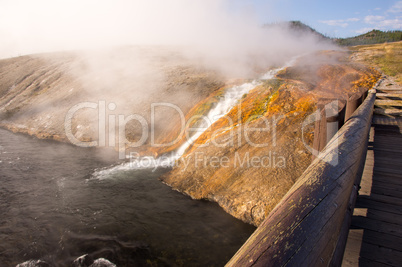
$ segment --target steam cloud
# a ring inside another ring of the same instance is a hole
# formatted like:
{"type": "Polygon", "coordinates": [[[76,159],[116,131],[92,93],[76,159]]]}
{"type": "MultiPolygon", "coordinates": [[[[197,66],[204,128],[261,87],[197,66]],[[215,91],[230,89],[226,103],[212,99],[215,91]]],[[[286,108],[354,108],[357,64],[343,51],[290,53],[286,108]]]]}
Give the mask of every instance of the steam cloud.
{"type": "Polygon", "coordinates": [[[229,0],[152,0],[146,1],[112,0],[90,0],[84,1],[74,0],[66,1],[44,0],[31,1],[25,0],[16,0],[0,2],[0,58],[4,58],[33,53],[79,49],[90,49],[122,45],[162,45],[181,46],[188,56],[195,58],[210,67],[216,67],[230,74],[242,74],[252,66],[280,65],[292,56],[328,47],[317,41],[315,35],[296,37],[281,27],[264,28],[250,9],[235,8],[229,4],[229,0]]]}

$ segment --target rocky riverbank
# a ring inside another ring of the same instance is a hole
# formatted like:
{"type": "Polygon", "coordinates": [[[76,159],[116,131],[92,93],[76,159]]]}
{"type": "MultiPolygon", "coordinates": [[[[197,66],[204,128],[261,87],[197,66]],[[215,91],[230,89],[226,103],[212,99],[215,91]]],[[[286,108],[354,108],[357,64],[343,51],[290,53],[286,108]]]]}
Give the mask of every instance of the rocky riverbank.
{"type": "MultiPolygon", "coordinates": [[[[211,107],[217,104],[227,88],[245,81],[229,81],[227,77],[193,62],[171,49],[135,47],[114,51],[86,53],[74,52],[26,56],[0,61],[0,125],[15,132],[26,133],[40,138],[71,142],[71,137],[82,144],[113,147],[119,149],[119,142],[125,140],[124,149],[131,144],[139,142],[143,145],[135,149],[143,155],[163,155],[176,149],[186,140],[183,133],[199,126],[199,121],[193,119],[207,114],[211,107]],[[181,126],[182,118],[186,118],[185,131],[181,126]],[[154,103],[165,103],[152,111],[154,103]],[[154,144],[166,144],[176,140],[172,145],[158,146],[154,144]],[[70,124],[66,123],[70,112],[70,124]]],[[[248,223],[259,225],[311,162],[311,153],[309,149],[313,140],[313,125],[305,120],[317,109],[316,104],[319,98],[344,99],[350,94],[371,87],[378,79],[379,73],[373,69],[352,63],[345,52],[326,51],[299,58],[294,65],[279,72],[275,79],[260,81],[256,87],[243,96],[227,115],[210,126],[186,151],[184,155],[170,172],[161,178],[164,182],[193,198],[215,201],[230,214],[248,223]]]]}
{"type": "MultiPolygon", "coordinates": [[[[311,150],[314,134],[314,124],[308,123],[308,118],[317,108],[317,99],[324,99],[328,102],[335,100],[342,102],[350,95],[371,88],[381,75],[373,69],[351,63],[344,53],[334,52],[323,52],[308,58],[301,58],[294,66],[287,68],[278,74],[276,79],[265,81],[247,94],[241,100],[227,115],[216,122],[195,141],[195,145],[190,147],[174,169],[162,178],[164,182],[196,199],[206,199],[218,202],[227,212],[244,221],[258,226],[281,199],[311,162],[311,150]]],[[[192,110],[197,115],[206,103],[202,102],[192,110]]]]}

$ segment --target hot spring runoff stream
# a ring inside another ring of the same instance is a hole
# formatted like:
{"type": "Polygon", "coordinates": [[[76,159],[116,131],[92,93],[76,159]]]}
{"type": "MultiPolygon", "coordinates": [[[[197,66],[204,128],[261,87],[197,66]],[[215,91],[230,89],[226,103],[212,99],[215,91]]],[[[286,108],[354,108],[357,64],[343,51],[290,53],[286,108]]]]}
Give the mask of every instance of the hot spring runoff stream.
{"type": "MultiPolygon", "coordinates": [[[[50,141],[46,141],[0,129],[0,266],[12,266],[30,259],[41,259],[55,266],[70,266],[74,259],[84,254],[106,257],[119,266],[133,266],[134,262],[152,258],[169,265],[186,266],[223,266],[241,246],[256,228],[244,223],[227,214],[215,203],[193,200],[163,184],[157,178],[169,169],[163,168],[135,168],[127,163],[119,162],[117,153],[105,153],[95,148],[82,148],[50,141]]],[[[213,122],[223,115],[246,93],[257,85],[258,80],[228,90],[223,102],[212,108],[207,116],[213,122]]],[[[167,160],[171,163],[182,155],[189,144],[187,142],[167,160]]],[[[271,71],[261,79],[271,79],[276,71],[271,71]]]]}

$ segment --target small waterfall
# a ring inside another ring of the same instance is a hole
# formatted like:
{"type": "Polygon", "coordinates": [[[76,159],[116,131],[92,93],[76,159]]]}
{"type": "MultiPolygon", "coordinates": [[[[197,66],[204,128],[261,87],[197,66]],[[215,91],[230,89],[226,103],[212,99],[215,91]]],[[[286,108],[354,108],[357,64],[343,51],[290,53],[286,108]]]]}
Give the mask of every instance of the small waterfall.
{"type": "MultiPolygon", "coordinates": [[[[204,128],[205,130],[218,120],[229,112],[242,96],[260,84],[259,81],[254,80],[254,81],[237,86],[232,87],[227,90],[224,95],[218,103],[208,113],[203,119],[207,124],[204,128]]],[[[180,146],[175,153],[176,158],[180,158],[191,144],[192,144],[206,131],[198,131],[193,135],[180,146]]]]}
{"type": "Polygon", "coordinates": [[[226,90],[225,94],[221,99],[208,113],[208,114],[202,118],[208,124],[203,127],[204,131],[198,131],[189,138],[175,151],[156,158],[149,156],[134,158],[129,158],[130,162],[122,164],[102,170],[95,171],[93,176],[99,179],[103,179],[116,172],[137,169],[137,170],[144,169],[170,168],[173,167],[176,162],[195,141],[199,137],[214,123],[230,111],[242,97],[242,96],[261,84],[261,80],[266,80],[273,79],[278,72],[288,67],[293,65],[299,56],[293,58],[282,67],[280,68],[270,70],[258,79],[243,84],[238,86],[234,86],[226,90]]]}

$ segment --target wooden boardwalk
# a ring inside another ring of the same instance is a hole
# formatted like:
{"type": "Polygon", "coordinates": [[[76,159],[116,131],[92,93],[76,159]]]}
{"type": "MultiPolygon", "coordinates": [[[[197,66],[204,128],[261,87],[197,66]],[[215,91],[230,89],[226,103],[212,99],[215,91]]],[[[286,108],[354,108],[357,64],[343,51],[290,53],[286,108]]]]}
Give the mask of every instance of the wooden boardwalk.
{"type": "Polygon", "coordinates": [[[385,79],[378,88],[372,127],[370,133],[370,138],[365,167],[361,183],[361,187],[354,211],[342,266],[402,266],[402,133],[402,89],[390,80],[385,79]]]}

